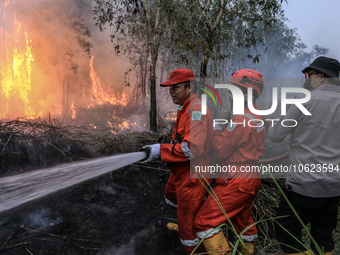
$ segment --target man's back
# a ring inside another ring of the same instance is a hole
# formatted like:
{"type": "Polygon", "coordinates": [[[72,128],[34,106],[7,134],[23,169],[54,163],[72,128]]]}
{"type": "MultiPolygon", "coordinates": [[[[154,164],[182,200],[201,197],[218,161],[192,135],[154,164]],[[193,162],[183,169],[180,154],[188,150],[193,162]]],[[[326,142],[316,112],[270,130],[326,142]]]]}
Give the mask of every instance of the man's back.
{"type": "Polygon", "coordinates": [[[333,85],[323,85],[311,92],[311,99],[304,105],[312,115],[310,116],[304,116],[301,112],[301,116],[298,120],[298,125],[292,134],[291,147],[291,159],[293,164],[302,164],[306,163],[311,164],[340,164],[340,103],[340,87],[333,85]]]}
{"type": "Polygon", "coordinates": [[[340,135],[340,82],[339,78],[340,64],[336,59],[320,56],[312,62],[309,66],[302,70],[306,79],[303,87],[311,92],[311,97],[308,102],[302,105],[312,114],[306,116],[294,105],[289,106],[286,116],[281,116],[279,121],[293,119],[297,124],[287,127],[282,127],[279,122],[268,132],[270,139],[274,142],[281,142],[287,135],[291,133],[290,156],[290,171],[286,179],[287,195],[284,200],[282,197],[275,216],[286,216],[278,219],[275,228],[276,237],[283,251],[288,255],[317,254],[331,255],[334,248],[332,232],[337,226],[338,207],[340,194],[340,175],[339,171],[340,157],[340,145],[339,141],[340,135]],[[314,240],[310,243],[311,251],[304,245],[301,232],[302,226],[299,221],[310,224],[310,234],[314,240]],[[285,200],[288,199],[290,203],[285,200]]]}
{"type": "Polygon", "coordinates": [[[325,84],[320,86],[315,90],[311,92],[311,99],[303,105],[312,115],[307,117],[298,109],[293,105],[289,107],[286,116],[281,116],[280,121],[283,119],[295,119],[299,124],[295,127],[290,129],[280,126],[279,121],[274,127],[269,130],[269,135],[272,140],[281,139],[291,132],[292,134],[290,148],[290,161],[292,165],[291,170],[287,177],[286,184],[292,186],[297,193],[314,197],[319,197],[340,196],[340,105],[340,87],[338,86],[325,84]]]}

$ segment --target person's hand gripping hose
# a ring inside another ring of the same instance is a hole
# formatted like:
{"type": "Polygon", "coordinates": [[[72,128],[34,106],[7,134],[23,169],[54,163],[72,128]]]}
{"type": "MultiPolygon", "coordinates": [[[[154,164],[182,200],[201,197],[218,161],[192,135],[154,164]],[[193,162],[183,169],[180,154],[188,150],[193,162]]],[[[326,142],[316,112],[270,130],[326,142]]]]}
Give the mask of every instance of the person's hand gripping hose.
{"type": "Polygon", "coordinates": [[[157,144],[147,145],[141,148],[144,150],[148,152],[149,154],[148,158],[143,162],[146,163],[147,163],[159,158],[160,158],[160,145],[158,142],[157,144]]]}

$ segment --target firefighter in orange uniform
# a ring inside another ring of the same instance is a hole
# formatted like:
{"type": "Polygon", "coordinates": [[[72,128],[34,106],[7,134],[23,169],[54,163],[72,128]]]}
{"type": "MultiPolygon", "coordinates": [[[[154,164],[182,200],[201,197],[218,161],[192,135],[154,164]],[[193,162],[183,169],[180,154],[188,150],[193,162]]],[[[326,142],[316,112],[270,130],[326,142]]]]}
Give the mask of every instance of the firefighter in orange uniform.
{"type": "Polygon", "coordinates": [[[194,220],[197,213],[204,200],[206,193],[205,189],[197,178],[190,177],[190,166],[193,162],[197,165],[210,165],[213,136],[213,125],[211,116],[208,108],[206,116],[201,114],[201,100],[196,96],[195,76],[189,69],[178,69],[171,72],[169,79],[160,85],[168,87],[171,96],[174,103],[178,105],[177,117],[172,136],[172,142],[169,144],[155,144],[142,147],[150,151],[149,158],[144,162],[149,162],[160,157],[163,163],[170,163],[171,167],[171,173],[165,189],[165,199],[168,204],[177,209],[178,233],[186,255],[189,255],[199,242],[194,225],[194,220]]]}
{"type": "MultiPolygon", "coordinates": [[[[225,174],[216,173],[216,182],[213,188],[216,195],[235,228],[238,234],[254,223],[253,219],[251,215],[253,201],[260,187],[260,178],[259,173],[253,173],[245,172],[246,169],[251,169],[264,153],[265,126],[261,116],[255,115],[251,113],[247,105],[247,88],[252,88],[253,100],[253,106],[257,109],[256,100],[258,96],[262,94],[263,86],[263,81],[262,76],[259,72],[248,69],[242,69],[233,74],[230,80],[231,84],[240,88],[243,92],[245,99],[245,108],[244,115],[237,115],[232,119],[224,130],[218,126],[214,127],[214,142],[213,149],[215,157],[219,166],[228,166],[229,172],[225,174]]],[[[210,195],[203,204],[195,218],[195,224],[198,230],[197,237],[202,238],[209,234],[203,242],[208,252],[225,251],[231,250],[228,243],[220,229],[216,230],[213,229],[224,223],[228,224],[228,220],[212,197],[210,195]]],[[[254,254],[257,231],[255,224],[241,235],[246,246],[239,245],[239,251],[243,254],[254,254]]],[[[224,253],[213,253],[215,254],[226,254],[224,253]]],[[[230,102],[232,99],[229,94],[230,102]]]]}

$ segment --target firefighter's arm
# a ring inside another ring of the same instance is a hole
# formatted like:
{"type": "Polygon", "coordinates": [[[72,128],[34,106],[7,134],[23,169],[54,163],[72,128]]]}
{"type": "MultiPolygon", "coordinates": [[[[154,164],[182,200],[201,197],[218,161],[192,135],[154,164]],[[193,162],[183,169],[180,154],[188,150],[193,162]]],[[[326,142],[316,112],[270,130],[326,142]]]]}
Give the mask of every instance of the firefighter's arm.
{"type": "MultiPolygon", "coordinates": [[[[246,132],[247,128],[245,127],[241,124],[232,124],[234,125],[229,124],[223,131],[218,130],[220,129],[215,129],[214,132],[214,139],[213,148],[214,154],[216,159],[223,159],[227,157],[239,146],[245,141],[248,139],[248,132],[246,132]]],[[[237,118],[235,121],[233,118],[233,121],[237,122],[237,118]]]]}
{"type": "Polygon", "coordinates": [[[183,141],[185,142],[174,144],[161,144],[160,147],[160,153],[162,162],[166,163],[183,162],[190,160],[187,157],[184,152],[190,151],[189,146],[187,143],[188,142],[183,141]]]}
{"type": "Polygon", "coordinates": [[[202,115],[200,111],[192,111],[187,119],[185,127],[185,133],[183,141],[180,143],[174,144],[161,144],[161,158],[162,162],[168,163],[177,162],[183,162],[188,161],[203,154],[204,149],[204,145],[206,140],[208,122],[207,121],[208,116],[202,115]],[[192,115],[198,116],[194,121],[192,115]]]}

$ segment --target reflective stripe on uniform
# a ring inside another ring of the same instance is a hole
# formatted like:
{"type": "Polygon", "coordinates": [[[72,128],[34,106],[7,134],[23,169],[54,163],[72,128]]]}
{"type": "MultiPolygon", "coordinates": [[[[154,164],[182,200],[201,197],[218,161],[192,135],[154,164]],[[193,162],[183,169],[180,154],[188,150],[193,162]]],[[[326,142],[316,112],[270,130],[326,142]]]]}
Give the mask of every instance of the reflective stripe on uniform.
{"type": "Polygon", "coordinates": [[[201,104],[201,102],[195,102],[197,103],[193,103],[187,111],[187,114],[193,106],[197,104],[201,104]]]}
{"type": "Polygon", "coordinates": [[[164,197],[167,204],[173,207],[177,208],[177,204],[175,204],[169,200],[165,197],[164,197]]]}
{"type": "Polygon", "coordinates": [[[248,117],[250,120],[254,122],[254,124],[257,124],[257,122],[255,118],[250,114],[249,113],[245,113],[244,116],[248,117]]]}
{"type": "Polygon", "coordinates": [[[257,121],[251,114],[247,113],[245,113],[244,116],[248,117],[248,118],[256,124],[257,124],[257,128],[257,132],[262,132],[260,131],[264,130],[265,127],[263,122],[259,122],[257,123],[257,121]]]}
{"type": "Polygon", "coordinates": [[[254,235],[249,236],[243,235],[241,235],[241,237],[244,241],[249,242],[254,242],[258,239],[258,235],[256,234],[254,235]]]}
{"type": "Polygon", "coordinates": [[[194,156],[193,156],[187,143],[188,142],[182,142],[181,145],[182,150],[186,157],[190,160],[194,159],[194,156]]]}
{"type": "Polygon", "coordinates": [[[204,239],[209,238],[215,234],[219,233],[222,230],[220,229],[215,229],[211,228],[211,229],[204,231],[196,233],[197,237],[201,239],[206,238],[204,239]]]}
{"type": "Polygon", "coordinates": [[[265,126],[264,125],[260,126],[259,125],[258,123],[257,132],[260,132],[265,129],[265,126]]]}
{"type": "Polygon", "coordinates": [[[199,238],[196,238],[192,240],[186,240],[180,239],[181,242],[183,246],[196,246],[199,242],[199,238]]]}

